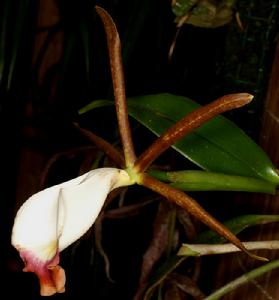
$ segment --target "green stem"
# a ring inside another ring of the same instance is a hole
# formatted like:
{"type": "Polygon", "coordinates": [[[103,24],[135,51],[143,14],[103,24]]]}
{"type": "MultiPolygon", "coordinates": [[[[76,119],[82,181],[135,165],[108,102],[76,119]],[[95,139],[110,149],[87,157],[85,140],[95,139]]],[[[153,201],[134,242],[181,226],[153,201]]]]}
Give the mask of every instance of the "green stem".
{"type": "Polygon", "coordinates": [[[247,273],[230,282],[221,288],[216,291],[212,294],[204,299],[205,300],[216,300],[228,293],[253,279],[258,277],[274,269],[279,267],[279,259],[274,261],[273,261],[266,264],[247,273]]]}
{"type": "Polygon", "coordinates": [[[167,172],[156,170],[151,170],[147,172],[152,176],[160,180],[171,183],[170,185],[181,190],[186,191],[233,191],[256,192],[260,192],[272,194],[274,195],[276,191],[276,186],[269,182],[262,180],[250,177],[238,176],[234,175],[230,175],[219,173],[195,170],[191,170],[172,172],[167,172]]]}

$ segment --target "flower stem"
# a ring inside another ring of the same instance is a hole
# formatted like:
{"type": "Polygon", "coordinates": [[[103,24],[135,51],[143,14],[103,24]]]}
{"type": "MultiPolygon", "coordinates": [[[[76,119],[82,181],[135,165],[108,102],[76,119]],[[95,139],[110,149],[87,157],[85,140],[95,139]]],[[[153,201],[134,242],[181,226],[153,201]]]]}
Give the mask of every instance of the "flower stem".
{"type": "Polygon", "coordinates": [[[234,94],[226,95],[220,98],[207,105],[201,107],[193,111],[184,117],[179,121],[172,126],[167,130],[151,145],[143,152],[135,162],[134,170],[139,173],[144,172],[157,157],[172,145],[187,134],[199,127],[206,122],[216,116],[220,114],[233,109],[238,108],[248,103],[252,100],[253,96],[249,94],[245,93],[234,94]]]}
{"type": "Polygon", "coordinates": [[[184,191],[234,191],[257,192],[269,193],[274,195],[276,191],[276,186],[273,184],[263,180],[255,178],[235,175],[230,175],[214,172],[195,170],[184,170],[180,171],[168,172],[163,171],[154,169],[151,168],[148,172],[148,174],[162,181],[168,182],[171,186],[184,191]]]}
{"type": "Polygon", "coordinates": [[[115,98],[116,111],[121,139],[123,147],[124,154],[126,165],[126,167],[132,167],[136,158],[133,145],[128,117],[127,104],[126,105],[125,85],[124,76],[121,53],[121,45],[120,40],[115,23],[114,22],[111,17],[105,10],[98,6],[95,6],[96,10],[102,21],[106,32],[110,63],[114,94],[115,98]]]}

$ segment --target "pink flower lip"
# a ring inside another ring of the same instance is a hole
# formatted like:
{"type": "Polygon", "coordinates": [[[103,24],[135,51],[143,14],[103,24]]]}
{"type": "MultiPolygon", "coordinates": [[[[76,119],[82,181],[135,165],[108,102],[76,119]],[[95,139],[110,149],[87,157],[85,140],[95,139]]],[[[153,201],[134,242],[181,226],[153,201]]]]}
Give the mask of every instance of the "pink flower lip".
{"type": "Polygon", "coordinates": [[[65,292],[65,283],[66,279],[64,269],[58,265],[59,261],[59,253],[58,251],[52,259],[47,261],[44,261],[36,256],[32,251],[28,250],[19,250],[20,255],[25,264],[24,272],[34,272],[38,276],[40,285],[40,292],[41,296],[50,296],[56,293],[61,293],[65,292]]]}

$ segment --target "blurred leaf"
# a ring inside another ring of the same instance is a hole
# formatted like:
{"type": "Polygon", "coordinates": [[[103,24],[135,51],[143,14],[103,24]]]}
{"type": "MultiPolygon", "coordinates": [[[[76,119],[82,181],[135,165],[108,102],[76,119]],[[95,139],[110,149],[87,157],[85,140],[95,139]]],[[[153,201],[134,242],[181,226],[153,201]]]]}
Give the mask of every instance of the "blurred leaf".
{"type": "MultiPolygon", "coordinates": [[[[243,215],[238,217],[237,217],[230,220],[224,223],[225,226],[231,230],[234,234],[238,234],[246,228],[257,225],[269,223],[274,222],[278,222],[279,220],[279,215],[243,215]]],[[[207,243],[216,244],[220,243],[225,242],[225,239],[224,239],[214,232],[210,230],[203,232],[197,236],[197,238],[192,242],[195,243],[207,243]]]]}
{"type": "Polygon", "coordinates": [[[135,295],[133,299],[136,300],[141,300],[144,292],[149,282],[149,277],[155,263],[160,259],[163,254],[167,249],[168,244],[169,240],[168,241],[170,227],[170,223],[172,212],[170,208],[170,204],[168,202],[162,201],[159,206],[157,214],[155,220],[153,224],[153,233],[151,242],[148,248],[143,256],[143,259],[140,278],[137,290],[135,295]]]}
{"type": "Polygon", "coordinates": [[[136,49],[136,45],[139,40],[139,36],[144,32],[144,27],[146,23],[152,12],[152,6],[154,6],[157,4],[155,2],[148,0],[133,0],[130,5],[132,6],[130,13],[129,11],[129,16],[128,20],[122,41],[122,51],[123,65],[127,67],[132,53],[136,49]],[[140,18],[137,16],[141,16],[140,18]]]}
{"type": "Polygon", "coordinates": [[[30,0],[22,0],[15,4],[11,1],[5,1],[3,4],[3,10],[1,15],[0,28],[0,78],[1,86],[7,90],[10,88],[11,83],[14,72],[15,64],[18,53],[20,47],[20,43],[22,36],[22,32],[24,28],[25,23],[30,0]]]}
{"type": "Polygon", "coordinates": [[[201,300],[205,298],[205,296],[200,289],[197,284],[194,280],[184,275],[178,274],[179,273],[174,273],[169,276],[168,280],[170,280],[181,290],[185,293],[192,296],[194,298],[192,299],[201,300]]]}
{"type": "Polygon", "coordinates": [[[166,172],[158,170],[153,169],[149,171],[149,174],[158,179],[167,182],[172,186],[181,190],[186,191],[233,191],[256,192],[260,192],[272,194],[274,195],[276,191],[276,185],[271,183],[264,180],[248,177],[232,175],[222,174],[213,172],[194,170],[189,170],[173,172],[166,172]]]}
{"type": "MultiPolygon", "coordinates": [[[[247,227],[266,223],[279,221],[279,215],[244,215],[239,217],[232,219],[224,223],[224,224],[232,233],[237,234],[239,233],[247,227]]],[[[180,257],[176,255],[174,255],[166,261],[158,268],[154,274],[149,280],[150,285],[147,290],[145,296],[144,300],[148,300],[152,295],[156,287],[184,261],[188,256],[184,256],[180,257]]],[[[192,242],[194,243],[221,243],[225,240],[219,236],[210,230],[202,233],[192,242]]],[[[196,256],[196,253],[193,253],[193,256],[196,256]]]]}
{"type": "Polygon", "coordinates": [[[100,107],[111,106],[115,103],[109,100],[95,100],[93,101],[79,110],[79,114],[83,114],[90,111],[100,107]]]}
{"type": "MultiPolygon", "coordinates": [[[[190,160],[204,169],[220,173],[239,175],[243,176],[260,178],[276,184],[279,184],[279,177],[273,165],[265,152],[236,125],[222,116],[218,116],[205,124],[184,138],[172,147],[190,160]]],[[[129,114],[153,132],[158,136],[187,114],[201,105],[185,97],[177,96],[169,94],[157,94],[137,97],[128,99],[129,114]]]]}
{"type": "Polygon", "coordinates": [[[166,291],[164,296],[164,300],[181,300],[184,298],[181,298],[180,291],[176,284],[171,282],[167,284],[166,291]]]}
{"type": "Polygon", "coordinates": [[[223,286],[210,295],[203,299],[206,300],[217,300],[219,299],[228,293],[244,284],[245,284],[252,281],[256,278],[279,267],[279,259],[270,262],[250,271],[244,274],[223,286]]]}
{"type": "Polygon", "coordinates": [[[219,27],[231,22],[233,15],[233,10],[232,8],[236,1],[236,0],[215,1],[207,0],[200,1],[196,0],[177,0],[173,2],[172,9],[173,13],[177,16],[175,22],[180,24],[181,22],[191,24],[198,27],[213,28],[219,27]]]}
{"type": "Polygon", "coordinates": [[[184,232],[188,240],[193,240],[196,236],[196,229],[194,224],[192,221],[190,214],[184,209],[181,208],[177,208],[177,220],[182,226],[184,230],[184,232]]]}
{"type": "Polygon", "coordinates": [[[5,59],[6,55],[5,51],[7,31],[8,15],[10,3],[10,1],[6,1],[3,8],[0,20],[0,64],[0,82],[2,86],[2,82],[4,73],[5,59]]]}
{"type": "Polygon", "coordinates": [[[82,43],[82,48],[84,52],[84,56],[86,72],[88,83],[90,82],[89,74],[90,68],[90,34],[88,29],[88,25],[86,23],[82,18],[80,21],[79,27],[80,25],[80,32],[82,43]]]}
{"type": "Polygon", "coordinates": [[[172,8],[173,13],[177,16],[181,17],[189,13],[192,8],[196,5],[199,0],[175,0],[177,1],[173,1],[172,8]]]}
{"type": "Polygon", "coordinates": [[[175,256],[170,257],[167,261],[158,268],[153,275],[149,280],[149,286],[144,296],[143,300],[149,300],[153,294],[155,289],[159,284],[163,282],[163,280],[183,262],[187,257],[185,256],[179,256],[173,255],[175,256]]]}
{"type": "Polygon", "coordinates": [[[40,69],[42,66],[42,64],[52,42],[57,34],[61,29],[60,24],[58,23],[52,26],[48,29],[46,37],[39,50],[38,53],[37,57],[33,64],[33,73],[36,74],[35,77],[36,79],[39,75],[40,69]]]}

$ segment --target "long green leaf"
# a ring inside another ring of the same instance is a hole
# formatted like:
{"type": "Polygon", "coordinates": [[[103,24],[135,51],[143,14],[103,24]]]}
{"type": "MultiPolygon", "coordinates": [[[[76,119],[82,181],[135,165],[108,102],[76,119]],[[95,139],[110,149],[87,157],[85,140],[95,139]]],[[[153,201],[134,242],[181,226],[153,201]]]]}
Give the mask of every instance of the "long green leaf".
{"type": "Polygon", "coordinates": [[[2,84],[4,73],[4,69],[6,62],[6,50],[5,52],[7,41],[6,43],[8,33],[7,30],[9,10],[10,5],[11,5],[9,1],[7,1],[2,5],[4,6],[2,12],[0,12],[0,86],[4,85],[2,84]]]}
{"type": "MultiPolygon", "coordinates": [[[[221,173],[260,178],[276,184],[279,184],[279,177],[273,165],[268,157],[262,149],[239,128],[233,123],[222,116],[218,116],[188,135],[172,147],[177,151],[202,168],[211,171],[221,173]]],[[[129,114],[153,132],[158,136],[180,119],[200,105],[187,98],[168,94],[157,94],[137,97],[128,99],[129,114]]]]}
{"type": "Polygon", "coordinates": [[[25,1],[20,1],[18,4],[18,10],[16,18],[16,21],[14,21],[14,25],[13,40],[13,46],[11,55],[10,68],[8,76],[8,81],[7,85],[8,89],[10,88],[13,74],[14,74],[14,70],[17,57],[19,49],[20,42],[22,37],[22,32],[26,18],[29,4],[30,0],[23,0],[25,1]]]}
{"type": "Polygon", "coordinates": [[[30,0],[22,0],[15,4],[11,1],[6,1],[3,5],[3,12],[0,16],[1,17],[0,26],[0,80],[2,87],[9,91],[11,84],[15,69],[16,60],[20,49],[20,45],[22,37],[22,32],[24,28],[30,0]]]}
{"type": "MultiPolygon", "coordinates": [[[[279,215],[244,215],[231,219],[224,223],[225,226],[231,230],[234,234],[238,234],[246,228],[257,225],[262,224],[264,224],[272,222],[278,222],[279,220],[279,215]]],[[[194,243],[209,243],[216,244],[220,243],[225,242],[225,239],[224,239],[217,234],[211,230],[207,230],[207,231],[200,233],[197,237],[193,242],[194,243]]]]}

